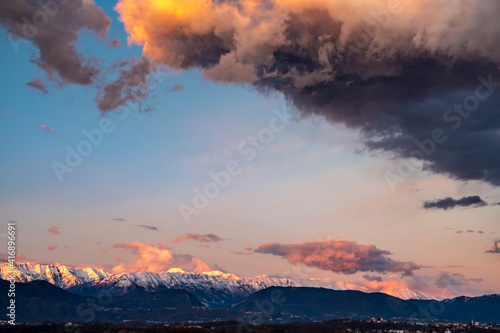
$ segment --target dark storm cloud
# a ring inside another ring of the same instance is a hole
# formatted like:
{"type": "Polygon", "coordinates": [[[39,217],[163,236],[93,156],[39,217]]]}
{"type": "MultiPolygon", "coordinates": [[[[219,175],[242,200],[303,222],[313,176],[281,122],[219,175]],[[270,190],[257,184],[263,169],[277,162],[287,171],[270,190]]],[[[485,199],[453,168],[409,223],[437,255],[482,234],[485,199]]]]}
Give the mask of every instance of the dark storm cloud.
{"type": "MultiPolygon", "coordinates": [[[[464,197],[460,199],[454,199],[449,197],[442,199],[436,199],[432,201],[425,201],[423,205],[423,209],[441,209],[445,210],[452,209],[458,207],[478,207],[485,206],[488,204],[482,200],[479,196],[467,196],[469,197],[464,197]]],[[[472,230],[469,232],[473,232],[472,230]]]]}
{"type": "Polygon", "coordinates": [[[84,0],[64,1],[38,1],[20,0],[18,1],[0,1],[0,26],[4,27],[11,35],[11,41],[15,50],[20,40],[30,40],[38,50],[38,54],[34,57],[33,61],[50,76],[57,74],[64,82],[82,85],[88,85],[92,83],[95,77],[99,72],[96,59],[92,58],[85,59],[83,54],[78,52],[76,45],[78,34],[85,30],[88,30],[99,36],[105,37],[112,20],[91,1],[84,0]]]}
{"type": "Polygon", "coordinates": [[[307,266],[338,273],[349,274],[354,274],[358,272],[400,273],[405,276],[412,276],[414,270],[418,270],[422,267],[412,262],[406,262],[396,261],[388,257],[392,252],[379,249],[372,245],[362,245],[352,241],[339,240],[337,241],[326,241],[308,242],[292,244],[270,243],[264,244],[254,250],[254,252],[274,255],[285,259],[292,264],[303,264],[307,266]]]}
{"type": "Polygon", "coordinates": [[[331,122],[362,130],[366,146],[372,151],[391,154],[399,158],[412,158],[418,160],[425,170],[446,174],[458,180],[480,180],[500,186],[500,91],[500,43],[500,2],[471,1],[441,2],[427,0],[396,2],[396,6],[384,1],[354,1],[345,2],[325,1],[303,2],[265,1],[212,1],[211,6],[202,7],[205,2],[192,0],[203,9],[186,16],[171,14],[183,9],[181,2],[171,3],[169,10],[161,13],[151,4],[120,0],[117,8],[131,38],[145,45],[145,54],[161,64],[180,69],[201,68],[207,78],[219,82],[248,83],[263,91],[279,91],[305,116],[319,115],[331,122]],[[140,9],[141,17],[133,14],[140,9]]]}

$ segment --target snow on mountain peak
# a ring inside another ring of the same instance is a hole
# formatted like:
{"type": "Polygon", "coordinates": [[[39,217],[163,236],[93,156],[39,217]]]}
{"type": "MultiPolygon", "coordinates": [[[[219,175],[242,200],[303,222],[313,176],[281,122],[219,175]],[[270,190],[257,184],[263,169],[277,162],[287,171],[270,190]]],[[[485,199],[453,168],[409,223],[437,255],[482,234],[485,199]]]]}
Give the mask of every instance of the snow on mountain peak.
{"type": "Polygon", "coordinates": [[[61,265],[48,265],[25,263],[16,263],[12,270],[9,263],[0,264],[0,276],[3,280],[8,278],[13,274],[10,272],[14,271],[16,282],[30,282],[36,280],[44,280],[62,288],[66,288],[83,283],[102,280],[110,275],[101,269],[91,268],[78,269],[61,265]]]}
{"type": "Polygon", "coordinates": [[[233,274],[228,273],[224,273],[220,271],[211,271],[209,272],[203,272],[202,274],[210,276],[221,276],[228,279],[239,280],[241,279],[237,276],[233,274]]]}
{"type": "Polygon", "coordinates": [[[408,288],[402,288],[404,289],[383,290],[380,292],[402,299],[407,300],[411,299],[424,300],[443,300],[440,298],[427,293],[412,290],[408,288]]]}

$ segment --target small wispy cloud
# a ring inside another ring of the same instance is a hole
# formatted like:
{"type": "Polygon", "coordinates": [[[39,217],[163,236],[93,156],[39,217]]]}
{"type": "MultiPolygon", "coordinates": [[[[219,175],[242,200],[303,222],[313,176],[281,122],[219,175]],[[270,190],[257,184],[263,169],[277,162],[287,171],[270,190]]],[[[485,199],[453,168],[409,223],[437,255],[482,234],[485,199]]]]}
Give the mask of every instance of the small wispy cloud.
{"type": "Polygon", "coordinates": [[[54,225],[52,225],[47,231],[52,235],[57,235],[61,234],[59,227],[57,227],[54,225]]]}
{"type": "Polygon", "coordinates": [[[48,246],[47,250],[52,251],[53,251],[57,250],[58,246],[59,245],[50,245],[52,246],[48,246]]]}
{"type": "Polygon", "coordinates": [[[255,254],[253,252],[245,251],[234,251],[230,252],[231,254],[240,255],[251,255],[255,254]]]}
{"type": "Polygon", "coordinates": [[[183,241],[195,241],[203,243],[217,242],[224,241],[224,239],[216,235],[212,234],[196,234],[188,233],[184,235],[176,238],[172,241],[176,244],[183,241]]]}
{"type": "Polygon", "coordinates": [[[33,79],[33,80],[26,83],[26,86],[36,89],[40,91],[45,95],[48,94],[48,91],[42,81],[38,79],[33,79]]]}
{"type": "Polygon", "coordinates": [[[475,233],[480,234],[484,234],[484,231],[480,230],[474,230],[470,229],[466,230],[456,230],[455,232],[455,229],[450,227],[445,227],[444,229],[446,230],[453,231],[458,234],[462,234],[466,233],[470,234],[475,233]]]}
{"type": "Polygon", "coordinates": [[[179,92],[184,90],[184,87],[182,85],[178,84],[176,85],[169,90],[172,92],[179,92]]]}
{"type": "Polygon", "coordinates": [[[55,129],[45,125],[41,125],[40,128],[41,129],[46,132],[50,134],[55,132],[55,129]]]}
{"type": "Polygon", "coordinates": [[[127,219],[121,218],[111,218],[111,220],[120,222],[129,221],[127,219]]]}
{"type": "Polygon", "coordinates": [[[454,199],[450,197],[447,197],[443,199],[436,199],[432,201],[425,201],[423,205],[423,209],[438,209],[447,210],[452,209],[458,207],[480,207],[489,205],[478,196],[470,196],[464,197],[460,199],[454,199]]]}
{"type": "Polygon", "coordinates": [[[383,278],[379,276],[373,275],[369,275],[367,274],[363,276],[364,279],[368,281],[373,281],[382,282],[383,280],[383,278]]]}
{"type": "Polygon", "coordinates": [[[142,228],[153,231],[158,231],[156,232],[160,231],[157,227],[146,225],[136,225],[134,226],[142,228]]]}
{"type": "Polygon", "coordinates": [[[112,48],[117,48],[121,47],[122,43],[120,39],[117,37],[115,37],[107,42],[107,47],[112,48]]]}

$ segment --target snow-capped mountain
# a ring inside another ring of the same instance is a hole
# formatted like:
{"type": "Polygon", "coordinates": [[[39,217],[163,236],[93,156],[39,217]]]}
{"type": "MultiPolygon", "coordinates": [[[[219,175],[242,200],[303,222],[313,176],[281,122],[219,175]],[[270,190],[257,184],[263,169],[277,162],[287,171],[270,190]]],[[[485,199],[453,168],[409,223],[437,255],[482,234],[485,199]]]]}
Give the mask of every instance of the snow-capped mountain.
{"type": "Polygon", "coordinates": [[[111,295],[112,296],[144,291],[153,292],[169,289],[182,289],[192,293],[204,304],[211,307],[223,307],[240,300],[260,290],[273,286],[279,286],[283,287],[294,286],[300,286],[291,279],[279,278],[272,278],[265,276],[260,276],[253,278],[240,278],[235,275],[217,271],[198,273],[186,272],[179,269],[171,269],[171,270],[158,273],[151,272],[122,273],[113,275],[101,280],[73,286],[67,289],[76,294],[87,296],[111,295]]]}
{"type": "MultiPolygon", "coordinates": [[[[110,274],[101,269],[91,267],[80,269],[73,268],[62,265],[45,265],[24,263],[15,265],[15,276],[17,282],[30,282],[36,280],[43,280],[76,294],[96,297],[100,295],[115,296],[145,291],[153,292],[171,289],[180,289],[185,290],[193,294],[204,304],[211,307],[224,307],[240,300],[260,290],[275,286],[284,287],[321,287],[331,289],[337,289],[334,285],[312,284],[288,278],[268,277],[264,275],[251,278],[241,278],[235,275],[218,271],[198,273],[186,272],[178,268],[162,272],[142,272],[110,274]]],[[[440,300],[432,295],[408,289],[382,291],[386,294],[406,300],[410,299],[431,300],[440,300]]],[[[0,269],[0,277],[7,280],[12,274],[9,264],[1,264],[0,269]]]]}
{"type": "Polygon", "coordinates": [[[88,267],[90,268],[77,269],[65,266],[33,264],[27,263],[15,264],[13,270],[8,263],[0,264],[0,277],[3,279],[9,279],[14,273],[16,282],[30,282],[36,280],[44,280],[58,287],[66,289],[73,286],[100,280],[107,278],[110,274],[101,269],[88,267]]]}
{"type": "Polygon", "coordinates": [[[407,288],[403,288],[405,289],[397,289],[392,290],[382,291],[380,292],[402,299],[407,300],[411,299],[422,300],[442,300],[441,298],[437,297],[434,296],[430,294],[412,290],[407,288]]]}

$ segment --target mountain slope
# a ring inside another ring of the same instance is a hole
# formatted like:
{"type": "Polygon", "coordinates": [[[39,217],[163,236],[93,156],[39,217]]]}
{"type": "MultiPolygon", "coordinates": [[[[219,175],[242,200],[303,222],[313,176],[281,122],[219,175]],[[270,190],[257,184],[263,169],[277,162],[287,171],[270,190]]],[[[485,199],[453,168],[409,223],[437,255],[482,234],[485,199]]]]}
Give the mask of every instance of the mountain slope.
{"type": "Polygon", "coordinates": [[[443,300],[430,294],[416,291],[406,288],[404,289],[385,290],[381,291],[381,292],[389,295],[395,297],[406,300],[414,299],[417,300],[443,300]]]}
{"type": "MultiPolygon", "coordinates": [[[[26,283],[17,283],[15,299],[16,311],[16,322],[36,322],[47,321],[104,322],[145,321],[186,322],[195,319],[203,321],[209,321],[217,318],[226,319],[236,318],[236,315],[228,311],[207,309],[191,294],[182,290],[171,290],[155,293],[144,293],[114,297],[98,298],[78,296],[53,285],[46,281],[33,281],[26,283]]],[[[7,280],[0,280],[0,293],[6,295],[10,284],[7,280]]],[[[10,301],[8,297],[0,297],[0,307],[5,309],[10,301]]]]}
{"type": "Polygon", "coordinates": [[[71,286],[68,290],[79,295],[92,296],[97,296],[101,294],[110,295],[120,295],[144,292],[155,292],[170,289],[183,289],[193,294],[204,304],[211,307],[226,307],[248,296],[257,291],[273,286],[296,286],[294,281],[287,279],[268,278],[264,276],[251,279],[241,279],[234,275],[220,272],[188,273],[177,269],[159,273],[149,272],[123,273],[113,275],[99,281],[71,286]]]}
{"type": "Polygon", "coordinates": [[[266,321],[275,321],[279,320],[290,321],[323,321],[338,318],[366,319],[372,317],[409,321],[417,320],[426,322],[439,321],[449,321],[470,322],[471,318],[476,321],[500,323],[500,295],[490,295],[478,297],[460,297],[443,301],[425,300],[404,300],[381,293],[366,293],[358,291],[341,291],[319,288],[272,287],[255,293],[232,307],[235,311],[252,314],[252,318],[259,316],[266,321]]]}
{"type": "Polygon", "coordinates": [[[235,310],[242,312],[263,312],[268,314],[270,318],[295,318],[300,321],[327,320],[335,318],[349,318],[366,319],[372,317],[394,318],[399,317],[410,317],[416,310],[416,306],[405,301],[382,293],[365,293],[360,291],[342,290],[334,290],[322,288],[292,288],[272,287],[255,293],[243,301],[233,306],[235,310]]]}
{"type": "MultiPolygon", "coordinates": [[[[185,272],[179,269],[173,269],[161,273],[149,272],[121,273],[111,275],[101,269],[91,268],[77,269],[61,265],[16,264],[16,282],[27,282],[39,280],[45,281],[79,295],[96,297],[103,294],[108,295],[123,295],[131,293],[154,292],[172,289],[182,289],[188,291],[197,297],[204,305],[212,307],[226,307],[260,290],[273,286],[286,287],[312,286],[306,280],[301,283],[291,279],[283,278],[272,278],[264,275],[253,278],[240,278],[235,275],[216,271],[212,272],[194,273],[185,272]]],[[[437,299],[431,295],[407,289],[384,291],[386,294],[403,299],[433,300],[437,299]]],[[[0,269],[0,277],[5,279],[11,276],[8,264],[1,264],[0,269]]],[[[316,285],[316,287],[324,287],[328,289],[334,289],[330,286],[316,285]]]]}
{"type": "MultiPolygon", "coordinates": [[[[76,269],[62,265],[45,265],[25,263],[15,264],[14,269],[17,282],[28,282],[41,280],[46,281],[58,287],[65,288],[84,283],[101,280],[111,275],[101,269],[93,268],[76,269]]],[[[0,264],[0,278],[7,279],[11,276],[11,270],[8,263],[0,264]]]]}
{"type": "MultiPolygon", "coordinates": [[[[403,300],[381,293],[366,293],[358,291],[339,291],[321,288],[289,287],[272,287],[256,292],[228,309],[212,309],[204,307],[192,294],[183,290],[166,290],[152,293],[146,292],[131,293],[126,295],[101,297],[84,297],[72,294],[45,281],[36,281],[16,284],[16,321],[21,322],[44,321],[88,321],[111,322],[136,321],[172,322],[236,320],[245,322],[301,322],[322,321],[339,318],[366,319],[372,317],[379,317],[401,321],[443,322],[450,321],[468,322],[472,319],[482,322],[500,322],[500,295],[491,295],[479,297],[461,297],[445,301],[403,300]]],[[[10,282],[0,279],[0,293],[6,294],[10,282]]],[[[0,297],[0,307],[8,307],[9,297],[0,297]]]]}

